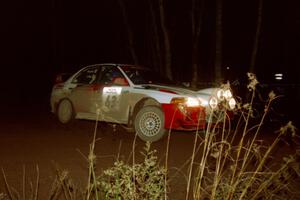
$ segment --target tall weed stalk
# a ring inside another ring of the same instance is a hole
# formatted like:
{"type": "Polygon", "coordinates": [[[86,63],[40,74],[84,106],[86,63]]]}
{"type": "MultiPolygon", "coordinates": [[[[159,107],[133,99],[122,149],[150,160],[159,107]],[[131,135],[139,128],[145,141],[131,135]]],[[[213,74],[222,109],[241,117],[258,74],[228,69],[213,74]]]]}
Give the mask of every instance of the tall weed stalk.
{"type": "Polygon", "coordinates": [[[264,108],[262,116],[258,124],[252,124],[253,103],[258,82],[254,74],[248,74],[249,79],[249,83],[248,87],[251,92],[251,96],[250,103],[238,106],[239,116],[234,130],[231,130],[230,119],[226,116],[227,110],[212,111],[209,117],[210,119],[206,129],[205,136],[198,145],[198,136],[194,140],[194,145],[189,173],[189,179],[187,185],[186,199],[189,199],[189,189],[193,174],[193,199],[229,200],[256,199],[269,199],[278,198],[285,193],[282,192],[288,190],[288,184],[291,180],[290,169],[291,163],[295,163],[295,157],[286,158],[283,162],[276,166],[271,166],[271,155],[279,141],[291,131],[295,136],[295,128],[291,122],[281,128],[274,140],[271,144],[266,147],[257,139],[262,130],[267,115],[273,101],[277,98],[275,94],[271,92],[264,108]],[[211,118],[217,114],[213,112],[223,112],[223,118],[215,123],[211,123],[211,118]],[[200,147],[202,151],[199,156],[199,160],[195,160],[195,149],[200,147]],[[194,174],[192,171],[193,163],[199,163],[194,174]],[[237,146],[234,143],[239,139],[237,146]]]}

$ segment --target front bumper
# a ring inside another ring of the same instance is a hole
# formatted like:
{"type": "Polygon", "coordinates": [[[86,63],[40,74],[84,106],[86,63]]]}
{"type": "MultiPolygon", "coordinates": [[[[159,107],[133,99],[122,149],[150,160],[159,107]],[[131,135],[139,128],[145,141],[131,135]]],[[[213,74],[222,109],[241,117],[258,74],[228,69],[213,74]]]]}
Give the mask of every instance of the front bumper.
{"type": "Polygon", "coordinates": [[[206,119],[205,108],[201,106],[197,107],[183,107],[179,108],[179,105],[173,104],[163,104],[162,107],[165,117],[165,129],[180,130],[192,131],[195,130],[204,129],[206,125],[206,119]]]}
{"type": "Polygon", "coordinates": [[[233,111],[225,110],[218,110],[212,111],[214,110],[207,109],[206,112],[206,123],[210,123],[215,124],[223,123],[224,122],[233,120],[234,116],[234,112],[233,111]]]}

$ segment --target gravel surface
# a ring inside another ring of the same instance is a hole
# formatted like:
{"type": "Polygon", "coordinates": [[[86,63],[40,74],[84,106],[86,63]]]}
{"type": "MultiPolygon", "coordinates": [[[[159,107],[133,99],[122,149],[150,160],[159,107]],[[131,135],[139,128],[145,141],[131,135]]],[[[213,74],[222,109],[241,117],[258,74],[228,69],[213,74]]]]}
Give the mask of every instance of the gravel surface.
{"type": "MultiPolygon", "coordinates": [[[[57,122],[55,117],[45,109],[29,109],[3,113],[0,122],[0,166],[3,170],[9,184],[22,194],[22,183],[23,169],[25,169],[26,175],[27,187],[29,187],[29,181],[35,184],[36,178],[36,169],[38,165],[40,179],[39,184],[39,199],[47,199],[50,191],[51,185],[55,177],[56,168],[67,170],[78,187],[84,188],[87,181],[88,165],[85,157],[88,155],[89,147],[93,137],[95,123],[90,121],[78,120],[71,126],[67,127],[61,125],[57,122]]],[[[97,130],[97,139],[95,152],[97,156],[97,173],[111,166],[118,157],[131,163],[132,145],[134,138],[134,134],[126,132],[121,126],[114,127],[108,124],[100,123],[97,130]]],[[[168,164],[169,168],[171,188],[170,193],[170,199],[185,199],[187,166],[186,161],[190,158],[193,146],[194,136],[195,132],[173,132],[171,135],[169,160],[168,164]]],[[[167,136],[161,140],[151,145],[156,151],[161,164],[164,164],[167,142],[167,136]]],[[[278,158],[284,154],[292,152],[295,149],[283,142],[280,145],[280,150],[275,152],[278,158]]],[[[140,152],[144,146],[144,142],[138,139],[136,145],[136,151],[137,161],[141,160],[140,152]]],[[[0,180],[0,192],[5,191],[5,187],[3,175],[0,180]]],[[[273,134],[266,134],[260,139],[268,141],[273,138],[273,134]]]]}

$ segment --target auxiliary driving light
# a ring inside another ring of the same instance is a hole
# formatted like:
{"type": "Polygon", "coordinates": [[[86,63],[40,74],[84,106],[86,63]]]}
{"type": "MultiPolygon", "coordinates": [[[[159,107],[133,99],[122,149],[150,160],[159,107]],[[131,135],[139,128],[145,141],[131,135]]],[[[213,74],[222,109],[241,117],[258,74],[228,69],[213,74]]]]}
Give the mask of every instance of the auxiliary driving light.
{"type": "Polygon", "coordinates": [[[230,90],[229,89],[225,91],[223,95],[224,95],[225,99],[228,100],[232,98],[232,94],[230,90]]]}
{"type": "Polygon", "coordinates": [[[218,101],[217,98],[213,97],[212,97],[209,102],[209,104],[212,109],[216,109],[218,105],[218,101]]]}
{"type": "Polygon", "coordinates": [[[236,100],[233,98],[231,98],[228,102],[229,107],[232,111],[236,106],[236,100]]]}
{"type": "Polygon", "coordinates": [[[224,91],[225,90],[221,89],[217,91],[217,96],[219,100],[223,101],[224,99],[224,91]]]}

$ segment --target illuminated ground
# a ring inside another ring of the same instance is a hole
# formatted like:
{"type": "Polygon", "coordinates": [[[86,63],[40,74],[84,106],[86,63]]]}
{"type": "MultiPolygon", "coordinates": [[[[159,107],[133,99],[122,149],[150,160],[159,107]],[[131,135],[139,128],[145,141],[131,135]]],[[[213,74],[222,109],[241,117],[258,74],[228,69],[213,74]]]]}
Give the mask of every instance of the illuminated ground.
{"type": "MultiPolygon", "coordinates": [[[[55,175],[55,163],[62,169],[67,169],[77,185],[81,185],[83,189],[86,182],[87,172],[87,163],[83,155],[87,156],[93,133],[95,123],[87,121],[78,121],[71,127],[64,127],[57,123],[54,117],[45,111],[34,111],[32,112],[20,111],[3,118],[0,123],[0,166],[4,171],[7,177],[8,183],[21,192],[21,188],[23,169],[25,165],[27,181],[35,182],[36,165],[38,165],[40,172],[40,188],[39,193],[40,199],[46,199],[48,197],[52,182],[55,175]]],[[[100,123],[98,129],[97,138],[99,138],[96,144],[97,166],[98,172],[111,166],[118,155],[122,159],[131,161],[130,157],[134,135],[125,131],[120,126],[114,131],[112,126],[100,123]]],[[[194,133],[190,132],[185,133],[179,132],[174,132],[171,137],[169,161],[169,168],[171,176],[171,188],[170,199],[184,199],[186,188],[186,180],[182,173],[187,174],[187,168],[185,162],[190,158],[193,146],[194,133]],[[179,171],[179,173],[174,172],[179,171]]],[[[166,148],[166,138],[165,138],[153,144],[153,148],[157,149],[159,158],[163,165],[166,148]]],[[[288,152],[292,152],[292,148],[288,146],[284,143],[280,143],[280,151],[275,152],[278,156],[288,152]]],[[[140,158],[140,151],[144,144],[141,140],[137,140],[137,157],[140,158]]],[[[1,178],[0,187],[0,192],[5,190],[3,178],[1,178]]],[[[264,138],[269,141],[272,137],[272,134],[266,134],[264,138]]]]}

